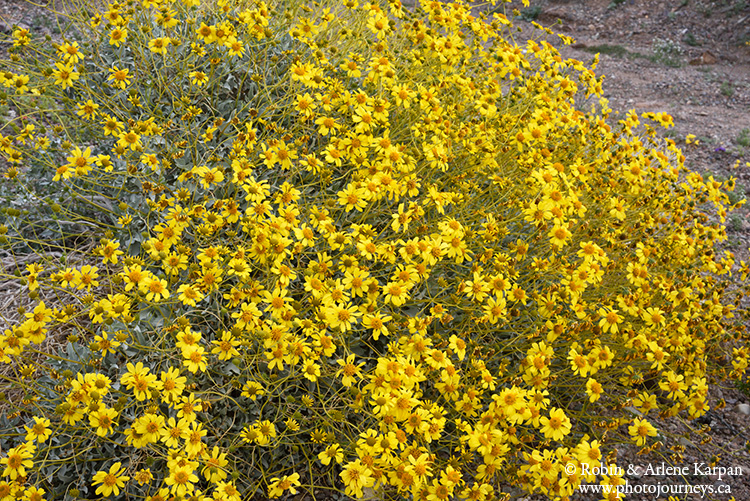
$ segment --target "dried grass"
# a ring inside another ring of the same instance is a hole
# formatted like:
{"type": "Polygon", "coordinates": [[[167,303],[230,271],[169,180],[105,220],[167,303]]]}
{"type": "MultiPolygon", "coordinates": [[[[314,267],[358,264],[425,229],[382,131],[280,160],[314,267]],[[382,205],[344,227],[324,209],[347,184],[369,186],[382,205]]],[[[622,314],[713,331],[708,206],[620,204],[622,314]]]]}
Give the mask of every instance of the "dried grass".
{"type": "MultiPolygon", "coordinates": [[[[0,330],[5,331],[22,322],[25,317],[24,313],[32,310],[42,300],[48,308],[63,308],[70,304],[70,294],[61,295],[52,287],[43,287],[37,288],[38,297],[32,299],[29,295],[28,287],[20,283],[20,278],[12,275],[18,270],[23,277],[26,266],[33,263],[40,263],[45,269],[39,277],[47,277],[56,270],[71,266],[79,266],[87,264],[97,264],[91,255],[91,250],[94,246],[93,242],[86,246],[64,254],[60,252],[32,253],[17,255],[11,254],[0,258],[0,330]]],[[[0,403],[0,412],[6,412],[21,402],[23,391],[7,381],[20,378],[20,372],[24,366],[36,367],[46,364],[50,357],[61,353],[65,348],[69,336],[77,333],[76,328],[69,324],[51,326],[43,343],[33,349],[25,350],[20,359],[7,364],[0,364],[0,391],[5,393],[7,400],[0,403]]]]}

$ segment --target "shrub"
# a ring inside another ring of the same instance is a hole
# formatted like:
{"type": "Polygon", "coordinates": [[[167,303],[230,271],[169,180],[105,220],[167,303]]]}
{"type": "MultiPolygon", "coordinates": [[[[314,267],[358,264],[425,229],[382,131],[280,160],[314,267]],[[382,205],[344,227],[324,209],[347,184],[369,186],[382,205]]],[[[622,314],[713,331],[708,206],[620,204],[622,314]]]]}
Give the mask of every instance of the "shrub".
{"type": "Polygon", "coordinates": [[[720,91],[722,95],[728,98],[730,98],[734,95],[735,91],[733,86],[730,82],[726,81],[722,82],[722,83],[720,87],[720,91]]]}
{"type": "Polygon", "coordinates": [[[531,7],[527,7],[520,11],[519,16],[517,16],[520,20],[527,21],[531,21],[536,20],[540,15],[543,9],[539,6],[535,6],[531,7]]]}
{"type": "Polygon", "coordinates": [[[683,42],[690,46],[695,47],[702,45],[698,41],[695,36],[692,32],[686,32],[686,33],[683,38],[683,42]]]}
{"type": "Polygon", "coordinates": [[[750,128],[743,128],[740,132],[736,140],[737,143],[744,148],[750,147],[750,128]]]}
{"type": "Polygon", "coordinates": [[[133,499],[250,499],[330,491],[360,498],[368,487],[388,497],[485,499],[517,487],[553,498],[570,496],[582,481],[616,485],[620,476],[581,476],[580,465],[614,464],[613,445],[630,442],[648,452],[664,444],[657,417],[705,414],[709,381],[742,377],[747,366],[746,334],[735,316],[743,288],[728,288],[734,257],[715,248],[724,239],[730,181],[723,183],[689,172],[674,141],[658,139],[654,125],[672,125],[664,113],[629,114],[615,121],[601,93],[601,78],[579,61],[563,59],[550,43],[539,40],[516,46],[514,28],[502,13],[476,19],[465,4],[430,2],[411,13],[397,3],[321,2],[144,2],[108,4],[100,13],[72,12],[66,40],[56,45],[15,28],[13,49],[1,76],[8,105],[19,112],[0,137],[7,180],[36,200],[35,186],[55,185],[54,218],[96,227],[70,240],[30,242],[23,210],[4,208],[3,240],[20,264],[2,277],[22,284],[32,303],[1,336],[8,413],[0,420],[4,495],[133,499]],[[21,252],[68,251],[83,238],[97,239],[87,264],[23,263],[21,252]],[[39,353],[40,343],[55,336],[65,345],[59,352],[39,353]]]}
{"type": "Polygon", "coordinates": [[[656,38],[653,42],[652,46],[653,56],[653,60],[671,67],[680,67],[682,63],[681,59],[684,53],[682,47],[676,42],[670,39],[666,39],[656,38]]]}

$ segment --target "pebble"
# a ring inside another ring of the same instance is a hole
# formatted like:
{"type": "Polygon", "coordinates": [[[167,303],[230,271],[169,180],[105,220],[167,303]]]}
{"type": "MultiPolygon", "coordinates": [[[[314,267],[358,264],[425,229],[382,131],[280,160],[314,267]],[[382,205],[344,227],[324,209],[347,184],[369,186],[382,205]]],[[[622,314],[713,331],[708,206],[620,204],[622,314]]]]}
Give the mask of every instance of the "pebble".
{"type": "Polygon", "coordinates": [[[737,405],[737,411],[745,415],[750,415],[750,404],[743,403],[737,405]]]}
{"type": "Polygon", "coordinates": [[[379,501],[383,499],[381,490],[376,490],[369,487],[363,487],[363,497],[359,498],[367,501],[379,501]]]}
{"type": "Polygon", "coordinates": [[[683,446],[685,447],[689,447],[696,448],[696,444],[687,438],[685,437],[679,437],[678,439],[678,443],[683,446]]]}
{"type": "Polygon", "coordinates": [[[631,471],[629,476],[633,478],[638,479],[642,477],[643,476],[644,468],[641,466],[635,466],[631,471]]]}

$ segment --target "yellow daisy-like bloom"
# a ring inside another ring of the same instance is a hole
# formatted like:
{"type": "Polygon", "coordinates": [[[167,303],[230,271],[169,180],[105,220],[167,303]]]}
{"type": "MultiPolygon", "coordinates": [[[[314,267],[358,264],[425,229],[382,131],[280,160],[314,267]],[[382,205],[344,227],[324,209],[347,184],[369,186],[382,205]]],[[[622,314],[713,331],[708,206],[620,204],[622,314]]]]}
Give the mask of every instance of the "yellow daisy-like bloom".
{"type": "Polygon", "coordinates": [[[636,445],[641,446],[645,445],[648,437],[652,437],[657,435],[657,430],[647,419],[635,418],[632,425],[629,427],[628,431],[636,445]]]}
{"type": "Polygon", "coordinates": [[[684,390],[688,387],[684,381],[685,377],[672,371],[668,371],[665,375],[667,379],[660,381],[659,385],[662,390],[668,393],[668,398],[674,399],[676,400],[684,396],[684,390]]]}
{"type": "Polygon", "coordinates": [[[268,487],[268,492],[269,498],[276,498],[282,495],[288,491],[289,494],[296,494],[297,492],[296,487],[301,485],[299,481],[300,476],[297,472],[292,474],[281,477],[272,478],[268,487]]]}
{"type": "Polygon", "coordinates": [[[126,385],[126,389],[132,389],[137,400],[142,401],[150,397],[150,389],[157,389],[162,385],[156,381],[157,376],[151,373],[149,367],[144,366],[142,362],[139,362],[135,365],[127,363],[127,372],[121,378],[121,383],[126,385]]]}
{"type": "Polygon", "coordinates": [[[88,120],[90,120],[96,117],[99,105],[95,103],[90,99],[84,103],[80,103],[76,106],[78,107],[77,115],[82,117],[88,120]]]}
{"type": "Polygon", "coordinates": [[[334,460],[336,464],[340,464],[343,459],[343,450],[339,444],[331,444],[323,451],[318,454],[318,457],[322,464],[327,466],[334,460]]]}
{"type": "Polygon", "coordinates": [[[80,270],[75,270],[74,272],[75,276],[74,281],[77,289],[85,289],[91,292],[91,288],[99,285],[99,282],[96,280],[99,276],[97,272],[99,268],[88,265],[83,265],[80,270]]]}
{"type": "Polygon", "coordinates": [[[156,443],[160,438],[162,429],[164,428],[165,422],[164,416],[151,413],[146,413],[146,414],[137,418],[132,426],[136,433],[142,436],[144,443],[156,443]]]}
{"type": "Polygon", "coordinates": [[[225,479],[228,475],[226,468],[229,463],[226,457],[227,453],[221,451],[220,447],[214,446],[210,453],[206,450],[203,454],[202,458],[204,463],[204,467],[202,471],[203,476],[210,482],[215,483],[225,479]]]}
{"type": "Polygon", "coordinates": [[[109,44],[113,46],[118,47],[127,39],[128,33],[127,29],[119,27],[115,27],[109,34],[109,44]]]}
{"type": "Polygon", "coordinates": [[[192,467],[185,465],[187,466],[179,466],[170,469],[170,474],[165,480],[166,485],[170,486],[170,491],[174,496],[183,497],[192,493],[194,489],[194,484],[198,482],[199,480],[198,476],[194,474],[192,467]]]}
{"type": "Polygon", "coordinates": [[[29,91],[29,87],[26,85],[29,83],[30,77],[27,75],[15,75],[12,80],[8,79],[7,82],[9,82],[15,89],[16,94],[23,94],[29,91]]]}
{"type": "Polygon", "coordinates": [[[203,451],[205,445],[202,441],[203,437],[207,435],[208,431],[204,429],[202,424],[195,422],[193,422],[185,440],[184,450],[188,455],[188,457],[194,457],[203,451]]]}
{"type": "Polygon", "coordinates": [[[646,415],[653,409],[657,408],[657,400],[656,395],[651,394],[643,392],[638,395],[633,401],[633,405],[646,415]]]}
{"type": "Polygon", "coordinates": [[[200,27],[196,31],[198,38],[206,43],[210,43],[216,40],[216,28],[213,26],[209,26],[202,22],[200,27]]]}
{"type": "Polygon", "coordinates": [[[89,414],[89,422],[93,429],[94,428],[97,435],[103,437],[111,433],[114,433],[115,419],[117,418],[118,414],[115,409],[101,407],[96,411],[89,414]]]}
{"type": "Polygon", "coordinates": [[[50,420],[46,418],[41,418],[34,416],[34,424],[30,427],[25,425],[24,427],[27,433],[25,441],[30,442],[35,440],[40,443],[45,441],[52,434],[52,430],[50,427],[50,420]]]}
{"type": "Polygon", "coordinates": [[[190,80],[191,78],[191,83],[199,87],[205,85],[208,81],[208,75],[201,71],[193,71],[189,73],[190,80]]]}
{"type": "Polygon", "coordinates": [[[243,42],[235,37],[230,35],[224,43],[224,46],[227,47],[229,55],[233,57],[243,57],[245,50],[245,46],[243,42]]]}
{"type": "Polygon", "coordinates": [[[402,306],[406,301],[409,296],[408,293],[408,289],[405,283],[401,281],[390,282],[384,286],[383,292],[385,293],[385,302],[397,307],[402,306]]]}
{"type": "Polygon", "coordinates": [[[178,447],[182,440],[186,439],[190,430],[190,422],[184,418],[177,420],[171,416],[160,430],[160,441],[162,442],[168,447],[173,449],[178,447]]]}
{"type": "Polygon", "coordinates": [[[362,363],[358,365],[354,364],[355,354],[350,354],[345,361],[340,358],[336,363],[343,367],[337,371],[337,376],[342,376],[342,384],[347,387],[351,386],[356,381],[356,377],[361,376],[360,369],[362,363]]]}
{"type": "Polygon", "coordinates": [[[381,335],[388,336],[389,334],[389,330],[386,324],[393,319],[390,315],[383,315],[378,313],[376,314],[369,314],[364,317],[362,322],[365,327],[372,330],[373,339],[377,341],[381,335]]]}
{"type": "Polygon", "coordinates": [[[116,339],[109,339],[109,334],[103,331],[101,335],[97,334],[94,339],[98,348],[102,353],[102,357],[107,356],[107,353],[114,353],[118,346],[120,346],[120,342],[116,339]]]}
{"type": "Polygon", "coordinates": [[[24,501],[45,501],[44,495],[46,492],[44,489],[33,486],[30,486],[24,491],[23,496],[24,501]]]}
{"type": "Polygon", "coordinates": [[[569,239],[572,235],[566,226],[560,225],[556,225],[549,231],[550,241],[555,247],[560,248],[566,244],[567,239],[569,239]]]}
{"type": "Polygon", "coordinates": [[[105,136],[108,135],[117,136],[123,131],[124,127],[123,123],[118,120],[110,115],[104,114],[101,122],[105,136]]]}
{"type": "Polygon", "coordinates": [[[338,329],[343,332],[351,330],[354,324],[356,324],[360,315],[357,307],[345,305],[334,305],[326,308],[326,315],[331,329],[338,329]]]}
{"type": "Polygon", "coordinates": [[[313,360],[307,360],[303,362],[302,372],[304,377],[309,380],[315,382],[321,376],[320,370],[320,366],[313,360]]]}
{"type": "Polygon", "coordinates": [[[201,184],[205,189],[210,189],[212,185],[219,184],[224,180],[224,176],[222,172],[215,168],[210,168],[204,167],[198,174],[201,180],[201,184]]]}
{"type": "Polygon", "coordinates": [[[85,57],[82,53],[81,54],[79,43],[74,41],[69,43],[67,42],[60,45],[58,49],[62,58],[63,59],[70,64],[76,64],[85,57]]]}
{"type": "Polygon", "coordinates": [[[451,335],[449,339],[449,347],[458,358],[459,360],[463,360],[466,355],[466,350],[467,346],[464,340],[455,335],[451,335]]]}
{"type": "Polygon", "coordinates": [[[363,495],[363,488],[373,486],[375,481],[372,470],[361,462],[358,458],[356,461],[348,463],[340,474],[340,476],[344,483],[346,490],[346,495],[361,498],[363,495]]]}
{"type": "Polygon", "coordinates": [[[312,118],[315,112],[316,105],[314,99],[308,92],[303,95],[297,95],[296,98],[295,110],[299,113],[301,117],[308,118],[312,118]]]}
{"type": "Polygon", "coordinates": [[[587,463],[595,466],[599,466],[603,455],[600,446],[601,444],[596,440],[589,442],[584,440],[574,449],[573,454],[583,463],[587,463]]]}
{"type": "Polygon", "coordinates": [[[332,132],[336,132],[340,126],[333,117],[325,116],[320,116],[315,120],[315,124],[318,125],[318,130],[320,134],[325,136],[332,132]]]}
{"type": "Polygon", "coordinates": [[[599,310],[599,314],[601,318],[599,322],[599,325],[605,333],[612,332],[610,333],[616,334],[619,330],[618,326],[622,321],[622,317],[618,314],[618,310],[608,310],[603,308],[599,310]]]}
{"type": "Polygon", "coordinates": [[[119,275],[124,279],[125,285],[125,290],[128,291],[136,287],[140,290],[145,291],[147,286],[147,280],[148,272],[143,270],[140,265],[135,265],[131,266],[125,266],[122,273],[119,275]]]}
{"type": "Polygon", "coordinates": [[[208,361],[205,354],[205,349],[201,346],[195,345],[185,346],[182,350],[183,363],[191,373],[195,374],[197,372],[205,372],[208,361]]]}
{"type": "Polygon", "coordinates": [[[258,436],[256,439],[256,443],[259,445],[268,445],[271,439],[276,437],[276,429],[274,424],[268,420],[264,420],[255,424],[255,428],[258,432],[258,436]]]}
{"type": "Polygon", "coordinates": [[[27,468],[33,468],[33,463],[32,458],[36,448],[31,443],[24,443],[7,451],[7,455],[0,460],[0,464],[5,465],[2,476],[15,480],[19,477],[25,477],[27,468]]]}
{"type": "Polygon", "coordinates": [[[108,240],[103,241],[101,246],[97,250],[99,255],[103,257],[103,264],[115,264],[119,261],[119,257],[125,253],[119,249],[121,243],[114,241],[108,240]]]}
{"type": "Polygon", "coordinates": [[[547,438],[559,441],[563,439],[571,430],[571,424],[570,420],[564,413],[563,409],[557,408],[552,408],[549,413],[549,417],[544,416],[539,420],[542,426],[541,431],[545,436],[547,438]]]}
{"type": "MultiPolygon", "coordinates": [[[[232,482],[227,482],[222,480],[216,483],[216,488],[214,492],[214,499],[225,499],[229,501],[240,501],[241,499],[240,491],[237,489],[236,485],[232,482]]],[[[187,0],[190,1],[197,1],[195,0],[187,0]]]]}
{"type": "Polygon", "coordinates": [[[161,488],[152,495],[146,497],[146,501],[167,501],[170,497],[170,492],[169,488],[161,488]]]}
{"type": "Polygon", "coordinates": [[[133,479],[140,485],[144,485],[150,483],[154,478],[149,468],[145,468],[147,469],[142,469],[137,471],[134,475],[133,479]]]}
{"type": "Polygon", "coordinates": [[[178,298],[184,305],[195,306],[200,301],[204,298],[204,294],[194,286],[191,284],[183,284],[179,286],[178,291],[179,295],[178,298]]]}
{"type": "Polygon", "coordinates": [[[591,377],[586,384],[586,391],[589,396],[589,401],[593,402],[599,399],[603,391],[601,384],[591,377]]]}
{"type": "Polygon", "coordinates": [[[84,418],[84,412],[81,408],[71,404],[70,402],[66,402],[63,407],[62,421],[69,425],[73,425],[84,418]]]}
{"type": "Polygon", "coordinates": [[[145,287],[147,293],[145,298],[149,301],[158,302],[169,297],[170,294],[167,285],[166,281],[157,277],[148,277],[145,287]]]}
{"type": "Polygon", "coordinates": [[[113,494],[116,496],[119,495],[121,489],[130,478],[124,474],[125,470],[119,461],[112,465],[108,471],[98,471],[93,478],[93,485],[101,484],[96,488],[96,494],[107,497],[113,494]]]}
{"type": "Polygon", "coordinates": [[[239,352],[235,348],[241,344],[240,340],[234,338],[231,332],[223,332],[220,340],[213,340],[212,343],[214,346],[211,351],[212,354],[218,354],[220,360],[228,361],[234,357],[239,356],[239,352]]]}
{"type": "Polygon", "coordinates": [[[263,388],[259,383],[252,381],[248,381],[243,386],[241,395],[250,399],[255,400],[259,396],[265,394],[265,390],[263,388]]]}
{"type": "Polygon", "coordinates": [[[170,44],[171,40],[167,37],[157,37],[149,41],[148,46],[151,51],[155,53],[165,55],[170,44]]]}
{"type": "Polygon", "coordinates": [[[132,150],[136,150],[141,148],[142,144],[140,140],[141,136],[132,130],[130,131],[121,133],[118,137],[118,145],[124,149],[129,148],[132,150]]]}
{"type": "Polygon", "coordinates": [[[25,313],[25,317],[31,321],[35,325],[39,325],[43,326],[47,324],[52,318],[53,310],[46,307],[45,303],[42,300],[34,309],[31,313],[25,313]]]}
{"type": "Polygon", "coordinates": [[[643,313],[642,318],[648,325],[653,326],[664,326],[666,319],[663,311],[656,307],[648,307],[643,313]]]}
{"type": "Polygon", "coordinates": [[[111,84],[121,89],[125,89],[131,82],[132,77],[130,76],[129,69],[125,68],[121,69],[116,67],[114,67],[110,69],[109,68],[110,74],[107,80],[113,83],[111,84]]]}
{"type": "Polygon", "coordinates": [[[55,84],[61,86],[63,90],[74,85],[72,83],[80,78],[80,74],[74,68],[62,63],[59,62],[55,63],[56,70],[53,70],[52,76],[55,78],[55,84]]]}

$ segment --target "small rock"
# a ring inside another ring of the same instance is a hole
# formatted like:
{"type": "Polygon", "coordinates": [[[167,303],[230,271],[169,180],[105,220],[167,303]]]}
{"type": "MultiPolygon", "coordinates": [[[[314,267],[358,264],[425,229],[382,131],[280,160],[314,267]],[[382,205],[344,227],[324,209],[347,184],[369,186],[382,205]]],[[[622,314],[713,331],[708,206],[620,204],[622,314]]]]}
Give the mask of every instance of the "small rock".
{"type": "Polygon", "coordinates": [[[716,64],[717,60],[716,56],[711,53],[712,52],[705,51],[697,58],[690,60],[689,63],[691,65],[707,65],[716,64]]]}
{"type": "Polygon", "coordinates": [[[367,501],[379,501],[383,499],[382,493],[381,489],[376,490],[369,487],[363,487],[363,497],[359,498],[367,501]]]}
{"type": "Polygon", "coordinates": [[[750,415],[750,404],[742,403],[743,404],[738,404],[736,408],[739,413],[746,415],[750,415]]]}
{"type": "Polygon", "coordinates": [[[678,439],[678,443],[683,446],[686,447],[694,448],[697,446],[692,441],[685,437],[679,437],[678,439]]]}
{"type": "Polygon", "coordinates": [[[635,466],[631,471],[631,478],[639,479],[643,476],[644,468],[641,466],[635,466]]]}

